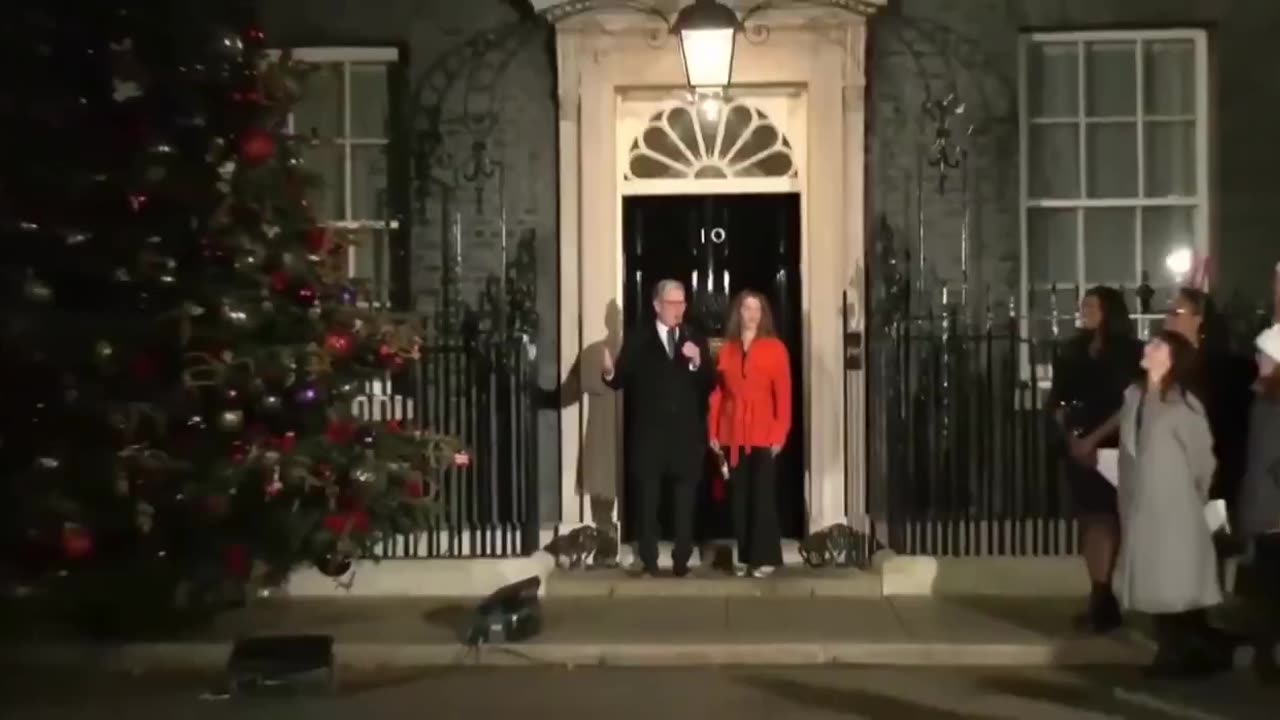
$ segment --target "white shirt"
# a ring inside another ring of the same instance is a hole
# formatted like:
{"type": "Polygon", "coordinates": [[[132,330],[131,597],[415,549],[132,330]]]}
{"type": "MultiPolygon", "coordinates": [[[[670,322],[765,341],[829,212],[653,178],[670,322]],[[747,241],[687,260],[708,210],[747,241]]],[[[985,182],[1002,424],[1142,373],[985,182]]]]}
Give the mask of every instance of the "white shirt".
{"type": "MultiPolygon", "coordinates": [[[[665,348],[668,341],[668,332],[671,329],[660,320],[656,320],[656,327],[665,348]]],[[[680,352],[679,347],[672,347],[667,349],[673,357],[680,352]]],[[[699,366],[691,360],[688,365],[690,370],[696,370],[699,366]]],[[[680,343],[679,330],[677,330],[676,342],[680,343]]]]}

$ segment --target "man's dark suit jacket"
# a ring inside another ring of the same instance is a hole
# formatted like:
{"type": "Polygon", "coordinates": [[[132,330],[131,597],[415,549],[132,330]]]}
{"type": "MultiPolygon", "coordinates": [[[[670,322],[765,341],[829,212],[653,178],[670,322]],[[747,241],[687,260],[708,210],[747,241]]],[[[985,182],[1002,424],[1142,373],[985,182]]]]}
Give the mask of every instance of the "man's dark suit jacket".
{"type": "Polygon", "coordinates": [[[673,355],[669,357],[655,321],[649,320],[627,334],[615,363],[615,375],[606,382],[611,388],[624,390],[627,410],[631,420],[627,443],[632,462],[644,463],[646,458],[663,458],[674,461],[687,459],[694,464],[702,461],[707,445],[707,417],[709,396],[715,380],[715,365],[704,338],[689,332],[686,326],[681,326],[673,355]],[[695,343],[702,353],[698,370],[689,370],[689,360],[679,350],[686,341],[695,343]]]}

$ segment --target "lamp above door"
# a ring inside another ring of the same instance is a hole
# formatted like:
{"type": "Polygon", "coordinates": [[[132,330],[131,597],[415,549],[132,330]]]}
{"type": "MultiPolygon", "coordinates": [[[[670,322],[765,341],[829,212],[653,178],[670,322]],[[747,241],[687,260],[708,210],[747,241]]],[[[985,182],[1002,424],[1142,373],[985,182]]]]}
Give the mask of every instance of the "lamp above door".
{"type": "Polygon", "coordinates": [[[552,23],[594,11],[615,10],[629,10],[661,19],[678,41],[687,85],[694,95],[720,95],[731,85],[737,34],[743,30],[747,19],[761,11],[801,7],[841,10],[862,16],[869,16],[885,4],[886,0],[761,0],[740,14],[720,0],[693,0],[684,4],[672,20],[659,6],[658,0],[529,0],[536,14],[552,23]]]}

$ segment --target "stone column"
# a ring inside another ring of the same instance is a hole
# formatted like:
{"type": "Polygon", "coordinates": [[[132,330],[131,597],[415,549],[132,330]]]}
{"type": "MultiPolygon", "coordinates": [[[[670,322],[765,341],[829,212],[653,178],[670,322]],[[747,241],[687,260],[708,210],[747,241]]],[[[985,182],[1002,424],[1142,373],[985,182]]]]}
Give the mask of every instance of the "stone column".
{"type": "MultiPolygon", "coordinates": [[[[579,161],[580,123],[579,50],[581,37],[577,32],[558,30],[556,36],[558,87],[559,193],[559,381],[567,382],[582,348],[581,324],[579,208],[580,204],[579,161]]],[[[580,397],[577,402],[560,408],[561,451],[560,486],[560,524],[574,525],[583,522],[583,505],[576,486],[583,434],[583,405],[580,397]]]]}

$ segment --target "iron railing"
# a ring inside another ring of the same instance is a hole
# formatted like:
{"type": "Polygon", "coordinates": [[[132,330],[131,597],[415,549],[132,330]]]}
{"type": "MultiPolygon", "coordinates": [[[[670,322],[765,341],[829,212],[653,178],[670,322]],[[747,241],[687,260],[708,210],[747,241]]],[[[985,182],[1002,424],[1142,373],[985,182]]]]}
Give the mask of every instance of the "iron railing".
{"type": "MultiPolygon", "coordinates": [[[[1065,453],[1059,433],[1052,429],[1047,399],[1052,382],[1052,364],[1073,333],[1073,316],[1048,314],[1025,318],[1008,313],[966,320],[957,306],[913,319],[892,320],[872,329],[868,350],[868,469],[867,508],[873,524],[869,550],[884,546],[908,554],[964,556],[985,555],[1069,555],[1077,553],[1076,525],[1070,513],[1064,467],[1065,453]]],[[[1251,338],[1262,316],[1253,311],[1231,315],[1230,343],[1240,352],[1242,338],[1251,338]]],[[[1161,315],[1134,315],[1141,338],[1160,328],[1161,315]]]]}
{"type": "Polygon", "coordinates": [[[1055,555],[1076,553],[1074,524],[1068,513],[1062,470],[1044,410],[1050,379],[1047,372],[1060,345],[1056,339],[1038,340],[1024,336],[1019,318],[989,319],[977,328],[961,323],[954,313],[893,324],[872,335],[869,351],[869,462],[868,507],[876,526],[875,541],[903,553],[941,555],[1055,555]]]}
{"type": "Polygon", "coordinates": [[[440,478],[439,511],[433,523],[422,531],[388,538],[381,543],[377,553],[381,558],[437,558],[498,557],[528,555],[537,549],[539,528],[536,480],[534,410],[532,399],[533,368],[531,346],[522,338],[499,341],[465,338],[423,347],[421,359],[388,382],[370,382],[366,394],[353,401],[356,414],[373,422],[395,420],[410,428],[419,428],[458,437],[471,454],[470,466],[445,470],[440,478]]]}

